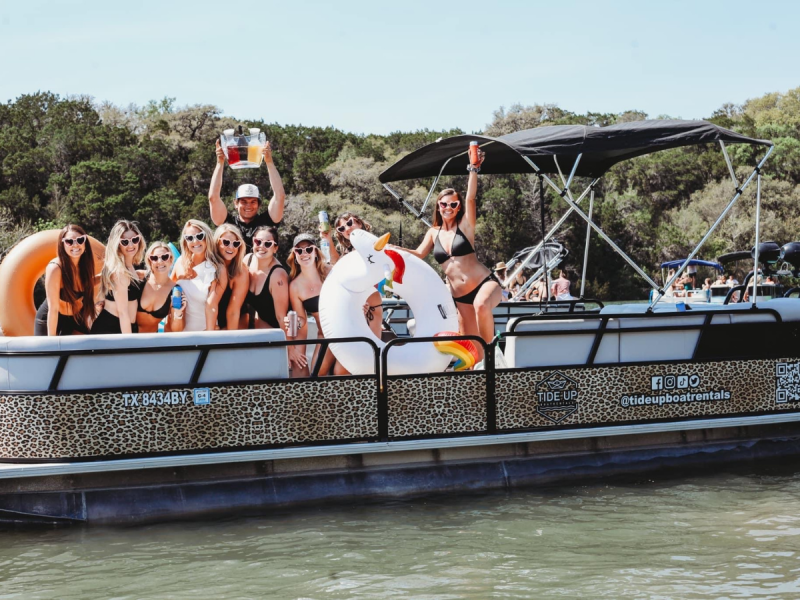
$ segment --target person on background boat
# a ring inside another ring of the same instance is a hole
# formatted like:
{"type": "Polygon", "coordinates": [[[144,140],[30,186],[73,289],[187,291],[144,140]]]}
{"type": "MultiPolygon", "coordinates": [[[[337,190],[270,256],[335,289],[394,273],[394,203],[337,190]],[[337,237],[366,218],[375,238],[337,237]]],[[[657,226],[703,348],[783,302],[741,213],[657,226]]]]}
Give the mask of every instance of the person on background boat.
{"type": "Polygon", "coordinates": [[[85,231],[78,225],[69,224],[61,230],[57,244],[57,257],[48,263],[45,274],[46,299],[39,307],[36,314],[34,329],[34,336],[56,336],[80,334],[88,334],[95,315],[95,267],[92,249],[85,231]]]}
{"type": "MultiPolygon", "coordinates": [[[[335,265],[341,256],[350,253],[353,249],[350,239],[351,232],[360,228],[371,233],[372,226],[353,212],[343,212],[334,222],[334,227],[326,232],[324,226],[320,223],[320,236],[328,241],[331,249],[331,266],[335,265]],[[336,238],[335,243],[331,243],[333,234],[336,238]]],[[[382,334],[382,322],[383,316],[381,295],[376,291],[368,297],[364,307],[365,316],[373,334],[380,339],[382,334]]]]}
{"type": "Polygon", "coordinates": [[[574,298],[571,294],[570,289],[571,283],[568,277],[567,269],[561,269],[558,277],[552,282],[551,289],[551,296],[555,298],[555,300],[570,300],[574,298]]]}
{"type": "Polygon", "coordinates": [[[280,328],[289,310],[289,275],[277,258],[278,244],[278,233],[275,227],[259,227],[253,236],[254,252],[246,257],[247,263],[249,287],[247,293],[247,303],[255,312],[254,328],[280,328]]]}
{"type": "Polygon", "coordinates": [[[242,233],[247,252],[252,252],[252,241],[256,228],[263,226],[277,226],[283,218],[285,198],[285,193],[281,178],[273,162],[271,145],[268,141],[262,151],[267,169],[271,186],[274,194],[265,212],[259,214],[261,200],[258,188],[252,184],[239,185],[234,203],[235,213],[231,215],[220,197],[225,159],[219,138],[216,142],[216,153],[217,163],[211,181],[209,193],[210,216],[216,226],[228,223],[238,227],[242,233]]]}
{"type": "MultiPolygon", "coordinates": [[[[290,268],[290,282],[289,293],[291,309],[297,313],[298,321],[298,330],[296,339],[308,339],[308,318],[313,317],[317,324],[318,330],[317,339],[324,338],[319,317],[319,294],[329,269],[320,250],[316,247],[316,240],[313,235],[305,233],[297,235],[294,239],[292,251],[287,260],[290,268]]],[[[289,347],[289,360],[295,377],[309,375],[305,346],[296,345],[289,347]]],[[[326,374],[335,360],[329,350],[320,370],[321,375],[326,374]]],[[[312,364],[316,362],[319,351],[318,345],[313,355],[312,364]]]]}
{"type": "Polygon", "coordinates": [[[528,301],[535,301],[537,302],[546,301],[546,284],[543,279],[539,279],[531,285],[526,293],[525,300],[528,301]]]}
{"type": "Polygon", "coordinates": [[[172,293],[176,284],[170,279],[170,270],[173,265],[173,255],[166,242],[157,241],[151,244],[145,254],[146,260],[145,281],[138,307],[136,321],[140,333],[157,333],[161,321],[165,319],[164,332],[177,332],[183,330],[183,320],[186,303],[185,296],[181,294],[181,308],[173,308],[172,293]]]}
{"type": "Polygon", "coordinates": [[[138,332],[137,313],[144,283],[135,267],[142,263],[145,253],[146,242],[136,223],[121,219],[112,228],[106,248],[105,260],[100,276],[100,295],[104,297],[103,307],[91,327],[91,334],[132,333],[138,332]]]}
{"type": "Polygon", "coordinates": [[[214,240],[217,251],[223,262],[227,271],[228,282],[219,300],[217,321],[219,329],[235,330],[247,328],[247,318],[242,311],[248,292],[250,280],[248,270],[244,262],[246,251],[244,239],[240,230],[234,225],[224,223],[217,228],[214,233],[214,240]]]}
{"type": "Polygon", "coordinates": [[[477,164],[469,165],[468,189],[464,202],[456,190],[448,187],[439,194],[435,207],[433,227],[428,230],[417,250],[406,250],[422,259],[432,252],[444,272],[463,325],[463,333],[469,335],[480,335],[488,344],[495,336],[493,309],[503,300],[501,284],[496,275],[478,260],[475,250],[476,202],[478,179],[477,174],[484,159],[484,151],[479,151],[477,164]]]}
{"type": "Polygon", "coordinates": [[[172,274],[172,279],[180,285],[185,295],[187,304],[185,314],[184,331],[214,331],[217,327],[218,306],[222,295],[228,284],[227,272],[213,242],[210,228],[202,221],[191,219],[184,225],[181,237],[181,255],[172,274]]]}

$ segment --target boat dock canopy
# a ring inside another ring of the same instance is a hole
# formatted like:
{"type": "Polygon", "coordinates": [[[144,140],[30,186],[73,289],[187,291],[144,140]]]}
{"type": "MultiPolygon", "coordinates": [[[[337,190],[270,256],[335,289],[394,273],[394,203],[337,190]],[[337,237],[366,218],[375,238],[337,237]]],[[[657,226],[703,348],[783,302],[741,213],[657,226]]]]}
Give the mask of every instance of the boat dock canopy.
{"type": "Polygon", "coordinates": [[[446,138],[414,151],[385,170],[379,177],[381,183],[443,175],[463,175],[468,164],[467,150],[470,141],[477,141],[491,152],[491,158],[480,168],[483,174],[505,174],[531,172],[531,167],[522,157],[529,157],[544,173],[557,173],[559,166],[567,172],[571,170],[577,156],[582,155],[574,175],[598,178],[617,163],[634,157],[672,148],[709,143],[742,143],[767,146],[774,145],[769,141],[750,138],[703,120],[647,120],[600,127],[577,125],[545,126],[516,132],[495,138],[481,135],[462,135],[446,138]]]}

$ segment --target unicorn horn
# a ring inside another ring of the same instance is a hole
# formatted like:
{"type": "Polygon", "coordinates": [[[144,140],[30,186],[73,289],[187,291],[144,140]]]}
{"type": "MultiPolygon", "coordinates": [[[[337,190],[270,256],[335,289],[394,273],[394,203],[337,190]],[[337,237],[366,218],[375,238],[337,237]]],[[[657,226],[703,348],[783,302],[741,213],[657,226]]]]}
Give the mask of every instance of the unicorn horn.
{"type": "Polygon", "coordinates": [[[389,240],[390,236],[390,232],[387,232],[375,242],[374,247],[375,251],[380,251],[384,249],[389,240]]]}

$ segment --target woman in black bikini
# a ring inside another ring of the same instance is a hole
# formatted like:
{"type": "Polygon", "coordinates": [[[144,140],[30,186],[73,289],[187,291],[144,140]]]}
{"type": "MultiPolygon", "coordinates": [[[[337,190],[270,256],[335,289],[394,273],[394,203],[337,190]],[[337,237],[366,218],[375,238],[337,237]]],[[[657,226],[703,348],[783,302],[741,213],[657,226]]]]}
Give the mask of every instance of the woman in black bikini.
{"type": "Polygon", "coordinates": [[[242,233],[236,226],[225,223],[217,228],[214,233],[214,241],[228,274],[228,283],[219,301],[217,321],[219,329],[235,330],[248,328],[246,312],[242,318],[242,308],[249,293],[250,278],[245,260],[246,246],[242,233]]]}
{"type": "Polygon", "coordinates": [[[279,328],[289,310],[289,277],[283,266],[276,258],[278,247],[278,237],[277,228],[270,226],[263,226],[256,229],[253,236],[253,253],[248,256],[249,262],[247,266],[249,270],[249,290],[247,294],[247,303],[256,312],[255,328],[279,328]]]}
{"type": "Polygon", "coordinates": [[[104,263],[100,276],[100,294],[105,297],[104,307],[93,323],[91,330],[91,334],[134,333],[138,332],[136,317],[144,283],[134,267],[142,262],[145,252],[146,243],[136,224],[122,219],[114,225],[109,236],[104,263]]]}
{"type": "MultiPolygon", "coordinates": [[[[312,315],[318,326],[318,339],[324,337],[322,330],[319,326],[319,296],[321,288],[329,269],[321,253],[317,247],[315,237],[310,234],[299,234],[294,240],[292,251],[287,261],[290,267],[290,278],[289,295],[291,307],[298,315],[298,330],[297,339],[308,339],[307,318],[312,315]]],[[[290,346],[289,353],[290,361],[295,369],[292,376],[309,376],[305,346],[290,346]]],[[[333,355],[328,352],[320,370],[320,374],[326,374],[334,362],[333,355]]],[[[319,350],[319,345],[314,352],[313,360],[315,363],[319,350]]]]}
{"type": "Polygon", "coordinates": [[[146,278],[137,311],[136,322],[140,333],[157,333],[159,324],[166,317],[164,332],[178,332],[183,330],[183,317],[186,304],[185,298],[182,294],[181,308],[172,308],[172,292],[175,284],[170,278],[170,271],[173,264],[173,254],[165,242],[153,242],[146,252],[146,259],[147,265],[146,278]]]}
{"type": "Polygon", "coordinates": [[[493,310],[502,300],[502,290],[499,280],[489,269],[478,261],[474,248],[476,216],[477,175],[484,158],[484,151],[479,151],[478,164],[468,166],[469,174],[467,194],[464,203],[455,189],[445,189],[438,196],[434,216],[433,227],[428,230],[422,242],[416,250],[408,251],[423,259],[432,251],[435,259],[442,267],[458,310],[464,335],[480,335],[488,344],[495,336],[493,310]]]}
{"type": "Polygon", "coordinates": [[[79,226],[70,224],[63,228],[59,236],[57,257],[47,264],[45,279],[46,300],[40,305],[36,315],[34,336],[55,336],[81,334],[88,334],[90,325],[95,315],[94,295],[95,277],[95,267],[92,249],[85,231],[79,226]]]}

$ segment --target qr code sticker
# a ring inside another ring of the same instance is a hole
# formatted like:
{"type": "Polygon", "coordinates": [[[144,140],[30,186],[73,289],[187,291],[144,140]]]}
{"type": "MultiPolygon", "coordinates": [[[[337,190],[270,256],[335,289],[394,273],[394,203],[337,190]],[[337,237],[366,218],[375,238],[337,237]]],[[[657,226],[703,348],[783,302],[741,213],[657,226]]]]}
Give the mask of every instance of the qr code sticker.
{"type": "Polygon", "coordinates": [[[790,402],[796,402],[800,401],[800,363],[776,363],[776,403],[780,404],[790,402]]]}

